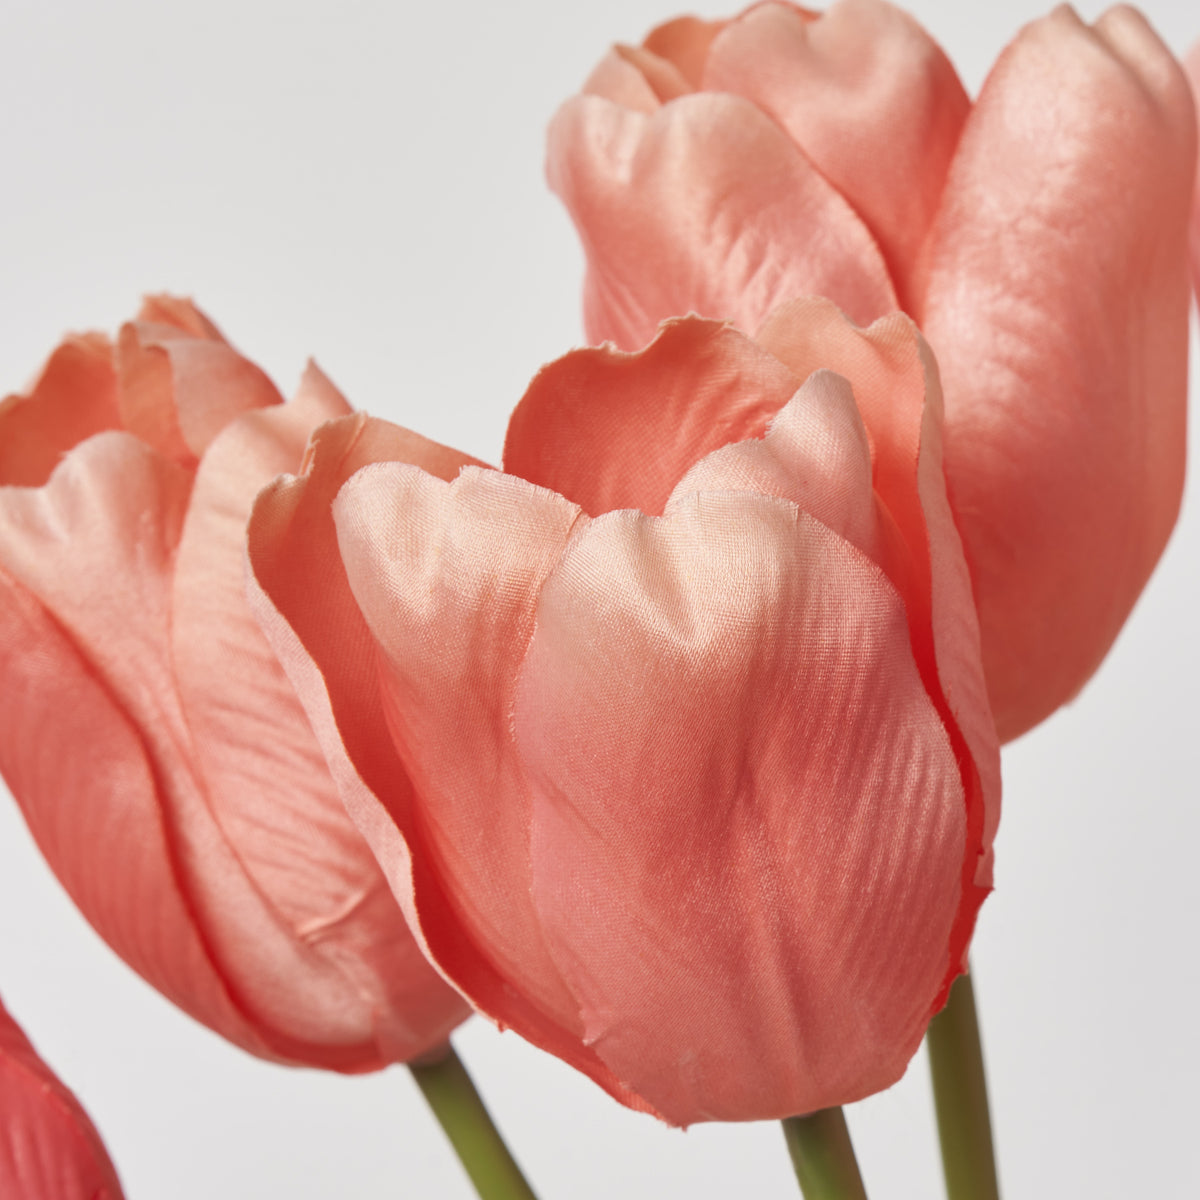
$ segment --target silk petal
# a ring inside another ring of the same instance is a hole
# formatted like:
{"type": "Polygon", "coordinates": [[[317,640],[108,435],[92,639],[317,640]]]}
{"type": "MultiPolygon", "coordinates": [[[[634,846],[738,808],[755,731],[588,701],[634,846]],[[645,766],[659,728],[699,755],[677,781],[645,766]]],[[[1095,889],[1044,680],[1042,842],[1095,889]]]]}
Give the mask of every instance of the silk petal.
{"type": "Polygon", "coordinates": [[[1180,505],[1185,449],[1187,308],[1187,217],[1195,171],[1195,120],[1187,83],[1174,60],[1139,14],[1116,7],[1090,28],[1065,6],[1025,29],[994,67],[967,124],[930,240],[918,310],[920,323],[938,356],[946,397],[946,474],[978,601],[987,682],[1001,739],[1010,741],[1071,698],[1094,671],[1117,634],[1165,545],[1180,505]]]}
{"type": "MultiPolygon", "coordinates": [[[[946,174],[971,105],[947,56],[911,16],[883,0],[839,0],[816,19],[793,6],[779,3],[758,4],[732,22],[713,40],[704,66],[703,89],[742,95],[777,121],[836,190],[849,202],[878,241],[903,308],[908,306],[907,284],[939,201],[946,174]]],[[[837,289],[821,293],[847,305],[837,289]]]]}
{"type": "Polygon", "coordinates": [[[122,1200],[123,1193],[114,1167],[94,1126],[73,1093],[52,1072],[5,1009],[0,1005],[0,1150],[0,1194],[11,1200],[122,1200]]]}
{"type": "Polygon", "coordinates": [[[775,304],[796,294],[833,294],[854,319],[865,322],[896,307],[896,300],[880,250],[858,217],[775,122],[747,101],[728,95],[696,94],[683,97],[649,115],[627,110],[597,96],[576,96],[560,109],[549,129],[547,169],[550,185],[564,201],[580,233],[589,262],[585,288],[585,324],[590,342],[611,340],[627,351],[647,344],[662,318],[690,313],[732,321],[752,332],[775,304]]]}
{"type": "Polygon", "coordinates": [[[511,416],[506,437],[503,466],[510,473],[565,496],[594,516],[619,507],[660,514],[675,484],[699,458],[725,444],[762,434],[771,418],[794,393],[799,381],[776,359],[728,325],[691,318],[665,322],[653,342],[639,353],[627,354],[606,346],[573,352],[541,369],[511,416]]]}
{"type": "Polygon", "coordinates": [[[780,1117],[873,1093],[898,1078],[920,1041],[942,978],[961,871],[965,819],[958,763],[913,663],[902,602],[880,570],[814,519],[773,498],[718,492],[681,497],[661,519],[626,511],[607,514],[581,529],[541,591],[533,640],[520,672],[513,729],[533,792],[533,894],[548,947],[582,1004],[585,1039],[616,1074],[671,1122],[780,1117]]]}

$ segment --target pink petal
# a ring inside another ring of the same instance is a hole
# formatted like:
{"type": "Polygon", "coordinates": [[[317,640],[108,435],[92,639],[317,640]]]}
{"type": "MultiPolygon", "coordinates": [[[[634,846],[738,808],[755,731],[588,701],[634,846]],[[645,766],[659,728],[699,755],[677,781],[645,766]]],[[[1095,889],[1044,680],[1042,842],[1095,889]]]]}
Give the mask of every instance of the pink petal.
{"type": "Polygon", "coordinates": [[[774,305],[792,295],[833,294],[852,317],[863,322],[894,308],[896,301],[880,251],[860,220],[772,119],[739,97],[690,94],[648,115],[623,109],[597,96],[578,96],[563,106],[549,127],[547,178],[570,210],[590,261],[585,291],[585,321],[590,341],[612,340],[627,350],[649,342],[661,318],[690,312],[732,320],[749,332],[774,305]]]}
{"type": "Polygon", "coordinates": [[[381,654],[380,677],[388,728],[412,784],[411,809],[399,827],[425,877],[413,876],[416,906],[428,949],[442,970],[483,1012],[584,1070],[617,1095],[624,1089],[582,1041],[578,1006],[547,951],[531,894],[530,805],[509,729],[516,670],[529,640],[538,588],[561,554],[580,510],[563,498],[498,472],[469,468],[448,484],[408,464],[380,463],[360,470],[340,491],[333,513],[347,578],[381,654]]]}
{"type": "Polygon", "coordinates": [[[644,49],[671,64],[694,90],[699,90],[708,55],[713,41],[730,22],[723,20],[707,21],[691,16],[683,16],[669,21],[655,28],[644,40],[644,49]]]}
{"type": "Polygon", "coordinates": [[[675,487],[671,504],[684,501],[693,493],[717,490],[750,492],[788,500],[878,563],[883,556],[881,514],[873,488],[870,444],[849,380],[828,370],[815,371],[774,418],[764,438],[724,445],[699,461],[675,487]]]}
{"type": "Polygon", "coordinates": [[[8,1200],[120,1200],[123,1194],[114,1168],[98,1134],[78,1100],[50,1070],[5,1009],[0,1005],[0,1135],[0,1194],[8,1200]]]}
{"type": "MultiPolygon", "coordinates": [[[[304,708],[346,808],[366,838],[415,935],[424,938],[413,900],[413,864],[401,831],[411,833],[412,786],[393,749],[378,692],[374,643],[351,593],[341,563],[330,506],[342,483],[365,463],[394,458],[419,462],[429,471],[449,477],[471,459],[395,426],[357,414],[332,421],[314,433],[299,477],[279,479],[258,494],[248,528],[249,592],[252,609],[304,708]]],[[[392,986],[408,990],[398,1015],[408,1013],[414,1037],[442,1041],[469,1010],[424,961],[414,940],[408,943],[411,960],[392,986]]]]}
{"type": "Polygon", "coordinates": [[[98,333],[68,337],[53,353],[28,394],[11,395],[0,403],[0,486],[39,486],[45,482],[64,453],[94,433],[121,427],[117,403],[117,383],[109,340],[98,333]]]}
{"type": "Polygon", "coordinates": [[[802,378],[823,366],[854,381],[854,396],[872,445],[873,485],[907,552],[897,558],[890,539],[883,537],[881,563],[905,599],[913,649],[925,687],[946,723],[962,772],[967,808],[967,849],[963,865],[963,898],[953,943],[951,980],[968,945],[978,909],[991,886],[992,843],[999,820],[1000,788],[998,746],[980,665],[980,637],[970,582],[945,490],[941,444],[942,404],[937,369],[928,347],[910,320],[897,312],[864,330],[854,328],[828,300],[804,299],[782,306],[769,317],[756,339],[802,378]]]}
{"type": "MultiPolygon", "coordinates": [[[[938,204],[947,170],[971,104],[947,56],[910,15],[881,0],[839,0],[818,18],[783,3],[758,4],[726,27],[713,42],[703,70],[703,89],[742,95],[777,121],[836,190],[844,196],[878,240],[903,306],[908,306],[907,283],[938,204]]],[[[824,293],[842,302],[837,290],[824,293]]]]}
{"type": "MultiPolygon", "coordinates": [[[[294,403],[253,411],[232,422],[209,446],[199,467],[177,556],[173,590],[172,650],[182,709],[193,739],[195,760],[213,818],[272,920],[251,942],[244,907],[214,903],[209,938],[233,981],[245,980],[244,991],[262,1023],[308,1041],[357,1045],[365,1063],[380,1065],[426,1052],[435,1044],[428,1029],[415,1028],[406,1007],[414,970],[426,989],[447,993],[424,961],[366,844],[348,817],[304,710],[249,608],[245,593],[245,528],[256,493],[273,476],[299,467],[311,429],[351,410],[343,398],[313,365],[294,403]],[[276,942],[272,981],[262,978],[276,942]]],[[[444,1034],[444,1015],[435,1022],[434,1039],[444,1034]]]]}
{"type": "Polygon", "coordinates": [[[581,89],[583,94],[600,96],[631,110],[648,114],[653,112],[661,105],[658,95],[628,52],[628,47],[618,46],[612,48],[591,72],[581,89]]]}
{"type": "Polygon", "coordinates": [[[148,298],[137,321],[124,325],[119,336],[120,408],[124,427],[167,457],[193,467],[213,438],[234,418],[247,410],[281,403],[281,397],[265,374],[231,347],[212,323],[189,302],[166,297],[148,298]]]}
{"type": "Polygon", "coordinates": [[[614,512],[579,530],[543,589],[516,696],[515,737],[533,792],[533,893],[547,948],[583,1007],[584,1039],[610,1068],[669,1121],[773,1118],[858,1098],[898,1079],[919,1042],[944,975],[964,851],[965,812],[958,763],[912,660],[903,602],[877,567],[813,519],[782,500],[718,491],[679,499],[662,518],[614,512]]]}
{"type": "Polygon", "coordinates": [[[272,1055],[233,1002],[198,933],[181,885],[159,802],[154,770],[140,736],[117,700],[75,648],[66,632],[27,589],[0,569],[0,675],[6,683],[0,694],[0,769],[39,846],[71,898],[110,946],[132,967],[172,1001],[254,1054],[272,1055]]]}
{"type": "Polygon", "coordinates": [[[572,352],[541,370],[510,418],[503,462],[507,471],[567,497],[593,516],[620,507],[660,514],[675,484],[699,458],[727,443],[762,434],[769,420],[796,391],[799,380],[774,358],[729,326],[692,318],[664,323],[654,341],[639,354],[625,354],[608,347],[572,352]]]}
{"type": "Polygon", "coordinates": [[[1160,555],[1178,510],[1183,477],[1187,330],[1186,227],[1195,169],[1195,121],[1186,81],[1166,49],[1133,9],[1115,8],[1090,29],[1066,6],[1027,28],[999,59],[968,122],[931,238],[918,320],[937,352],[947,398],[946,472],[978,599],[987,683],[1002,740],[1015,738],[1073,696],[1102,660],[1160,555]]]}

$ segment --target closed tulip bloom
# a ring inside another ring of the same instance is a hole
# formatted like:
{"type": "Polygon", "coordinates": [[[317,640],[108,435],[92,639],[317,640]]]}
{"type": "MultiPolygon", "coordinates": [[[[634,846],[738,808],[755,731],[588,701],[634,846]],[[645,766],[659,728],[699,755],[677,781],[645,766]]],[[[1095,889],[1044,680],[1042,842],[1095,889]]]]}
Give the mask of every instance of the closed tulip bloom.
{"type": "Polygon", "coordinates": [[[646,344],[661,319],[685,312],[732,319],[750,333],[782,299],[810,293],[828,296],[860,324],[898,307],[916,319],[938,358],[945,395],[945,464],[951,507],[963,540],[979,609],[986,680],[1002,741],[1017,737],[1075,695],[1106,654],[1163,550],[1177,515],[1183,481],[1187,337],[1187,227],[1196,152],[1193,102],[1179,66],[1139,13],[1118,6],[1089,27],[1065,6],[1025,28],[999,58],[973,104],[942,51],[908,15],[881,0],[840,0],[821,15],[782,3],[758,4],[730,21],[675,20],[653,31],[642,46],[615,48],[554,120],[549,137],[548,177],[574,217],[586,250],[585,316],[589,337],[630,349],[646,344]]]}
{"type": "Polygon", "coordinates": [[[439,1045],[467,1010],[421,956],[366,845],[346,815],[305,714],[248,609],[244,585],[245,523],[256,490],[280,471],[297,469],[310,430],[350,407],[314,366],[291,404],[189,302],[151,299],[114,344],[101,335],[71,336],[55,351],[30,391],[5,400],[0,414],[0,769],[52,869],[89,921],[127,963],[180,1007],[238,1045],[265,1058],[344,1071],[375,1069],[439,1045]]]}
{"type": "Polygon", "coordinates": [[[991,847],[998,811],[998,749],[983,684],[969,580],[943,489],[937,368],[911,322],[897,314],[859,331],[823,300],[784,305],[753,341],[725,324],[692,318],[667,323],[649,348],[630,356],[610,348],[577,351],[543,369],[511,418],[502,473],[379,421],[347,417],[317,431],[302,475],[277,481],[257,499],[248,535],[260,618],[314,720],[347,801],[432,961],[482,1012],[579,1068],[623,1102],[674,1123],[778,1117],[855,1099],[891,1084],[902,1072],[963,961],[979,906],[991,885],[991,847]]]}
{"type": "Polygon", "coordinates": [[[8,1012],[0,1004],[0,1194],[7,1200],[122,1200],[122,1191],[115,1171],[96,1130],[74,1095],[65,1087],[43,1061],[8,1012]]]}

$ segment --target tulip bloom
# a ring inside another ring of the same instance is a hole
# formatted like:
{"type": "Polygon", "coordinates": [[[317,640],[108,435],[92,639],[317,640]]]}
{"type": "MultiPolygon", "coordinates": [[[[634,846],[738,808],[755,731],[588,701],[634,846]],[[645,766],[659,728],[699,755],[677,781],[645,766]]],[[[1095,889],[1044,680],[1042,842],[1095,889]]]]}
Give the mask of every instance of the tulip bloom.
{"type": "Polygon", "coordinates": [[[1160,555],[1177,516],[1183,480],[1187,336],[1187,223],[1196,155],[1192,99],[1180,67],[1138,13],[1116,7],[1089,28],[1066,6],[1024,29],[999,59],[973,105],[944,54],[910,17],[880,0],[841,0],[822,15],[781,3],[759,4],[730,21],[675,20],[653,31],[641,47],[617,47],[557,115],[549,134],[548,179],[572,213],[586,249],[585,317],[589,339],[635,349],[669,316],[689,312],[732,319],[752,333],[780,300],[809,293],[828,296],[861,324],[899,306],[917,321],[938,357],[946,399],[945,470],[979,608],[986,680],[1002,741],[1015,738],[1074,696],[1101,663],[1160,555]]]}
{"type": "Polygon", "coordinates": [[[267,376],[236,352],[204,316],[187,302],[151,299],[114,345],[98,334],[69,338],[55,351],[31,391],[0,404],[0,768],[51,868],[94,927],[136,971],[187,1012],[242,1047],[265,1058],[347,1071],[375,1069],[437,1047],[468,1010],[422,959],[371,855],[346,815],[305,715],[248,609],[244,585],[244,525],[256,490],[280,471],[297,468],[309,431],[350,406],[312,365],[295,400],[285,406],[267,376]]]}
{"type": "Polygon", "coordinates": [[[898,314],[858,331],[825,301],[802,300],[773,314],[755,343],[726,325],[692,318],[666,324],[651,347],[631,356],[607,348],[577,351],[542,370],[512,417],[502,474],[384,422],[350,416],[317,431],[302,475],[276,482],[258,497],[248,531],[259,617],[307,706],[345,797],[432,961],[482,1012],[579,1068],[623,1102],[675,1123],[777,1117],[856,1099],[895,1082],[962,964],[978,908],[991,884],[991,844],[998,812],[998,750],[981,674],[975,608],[942,483],[938,371],[911,322],[898,314]]]}
{"type": "Polygon", "coordinates": [[[42,1060],[7,1011],[0,1005],[0,1146],[0,1194],[8,1200],[121,1200],[122,1191],[115,1171],[96,1130],[73,1094],[64,1086],[42,1060]]]}

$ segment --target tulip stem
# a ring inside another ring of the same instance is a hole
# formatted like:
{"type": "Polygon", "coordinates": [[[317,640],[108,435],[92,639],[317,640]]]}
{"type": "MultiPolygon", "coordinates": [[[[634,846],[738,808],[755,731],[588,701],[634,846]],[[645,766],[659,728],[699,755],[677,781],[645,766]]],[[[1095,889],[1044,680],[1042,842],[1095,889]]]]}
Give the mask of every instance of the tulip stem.
{"type": "Polygon", "coordinates": [[[503,1140],[463,1064],[452,1047],[447,1044],[444,1054],[434,1060],[408,1064],[411,1073],[459,1158],[481,1200],[536,1200],[535,1195],[503,1140]]]}
{"type": "Polygon", "coordinates": [[[927,1043],[948,1200],[1000,1200],[983,1055],[972,983],[969,975],[962,975],[953,983],[946,1006],[935,1016],[927,1031],[927,1043]]]}
{"type": "Polygon", "coordinates": [[[787,1147],[805,1200],[868,1200],[842,1109],[836,1106],[806,1116],[786,1118],[782,1123],[787,1147]]]}

